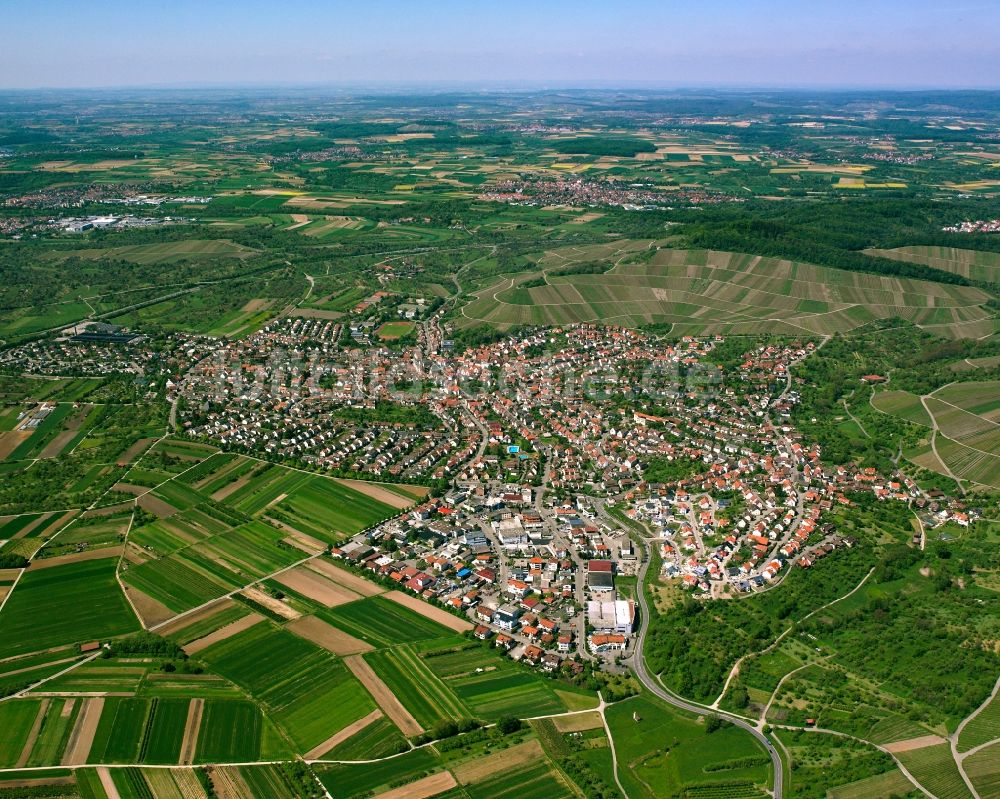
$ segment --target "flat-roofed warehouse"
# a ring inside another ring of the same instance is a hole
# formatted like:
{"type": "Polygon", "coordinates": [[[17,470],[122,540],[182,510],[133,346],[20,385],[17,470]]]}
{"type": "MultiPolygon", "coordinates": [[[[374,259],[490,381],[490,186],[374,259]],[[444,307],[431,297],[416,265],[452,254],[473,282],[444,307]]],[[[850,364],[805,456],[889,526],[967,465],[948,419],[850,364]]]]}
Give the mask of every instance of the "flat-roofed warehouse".
{"type": "Polygon", "coordinates": [[[591,601],[587,603],[587,618],[590,625],[595,631],[628,634],[633,631],[635,620],[635,602],[628,600],[616,600],[614,601],[591,601]]]}
{"type": "Polygon", "coordinates": [[[600,592],[605,592],[612,591],[614,587],[613,565],[611,561],[605,560],[590,560],[587,564],[587,586],[591,591],[600,592]]]}

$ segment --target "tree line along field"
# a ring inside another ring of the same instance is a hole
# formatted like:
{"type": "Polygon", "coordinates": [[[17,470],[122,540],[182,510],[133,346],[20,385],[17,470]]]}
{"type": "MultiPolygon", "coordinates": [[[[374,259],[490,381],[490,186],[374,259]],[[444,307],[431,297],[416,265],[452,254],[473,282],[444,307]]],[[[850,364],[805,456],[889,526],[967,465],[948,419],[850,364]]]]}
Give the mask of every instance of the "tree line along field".
{"type": "Polygon", "coordinates": [[[884,278],[795,262],[736,253],[658,248],[639,252],[624,246],[609,257],[605,248],[595,251],[606,259],[608,271],[575,273],[573,264],[591,260],[585,248],[556,251],[538,262],[543,271],[523,273],[477,292],[476,298],[461,308],[457,323],[506,326],[600,321],[628,326],[672,323],[671,334],[768,333],[825,335],[850,331],[876,319],[903,318],[947,338],[987,336],[995,330],[992,311],[987,307],[991,294],[980,289],[902,278],[884,278]]]}

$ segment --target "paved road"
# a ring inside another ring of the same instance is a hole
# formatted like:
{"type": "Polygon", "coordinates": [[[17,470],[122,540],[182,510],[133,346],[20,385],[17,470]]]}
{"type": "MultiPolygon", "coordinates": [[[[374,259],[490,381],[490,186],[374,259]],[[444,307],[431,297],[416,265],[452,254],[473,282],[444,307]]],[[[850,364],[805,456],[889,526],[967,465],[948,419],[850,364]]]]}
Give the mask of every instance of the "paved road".
{"type": "Polygon", "coordinates": [[[641,611],[640,628],[637,634],[634,654],[630,661],[637,677],[651,692],[668,703],[683,710],[702,715],[714,715],[724,719],[752,734],[765,748],[771,759],[774,773],[774,786],[773,795],[775,799],[783,799],[783,775],[780,757],[772,742],[754,725],[740,718],[678,697],[666,690],[647,670],[643,655],[643,649],[650,616],[645,593],[642,589],[650,560],[646,556],[639,571],[636,592],[641,611]]]}

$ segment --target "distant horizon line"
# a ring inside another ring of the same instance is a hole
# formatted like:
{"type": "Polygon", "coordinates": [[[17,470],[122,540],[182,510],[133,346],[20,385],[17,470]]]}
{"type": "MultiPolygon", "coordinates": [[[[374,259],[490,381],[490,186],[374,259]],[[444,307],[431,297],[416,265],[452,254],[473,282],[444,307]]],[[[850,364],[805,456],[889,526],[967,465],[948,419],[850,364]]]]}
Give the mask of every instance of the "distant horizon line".
{"type": "Polygon", "coordinates": [[[0,93],[17,93],[163,91],[266,91],[283,90],[303,91],[334,90],[343,92],[404,90],[416,94],[421,90],[438,92],[452,90],[472,92],[505,91],[634,91],[681,92],[716,91],[740,93],[763,92],[813,92],[818,93],[859,92],[884,93],[888,92],[911,93],[929,92],[952,93],[965,92],[1000,93],[1000,86],[903,84],[785,84],[722,82],[703,83],[673,83],[651,80],[585,80],[570,81],[535,79],[527,80],[435,80],[377,79],[379,80],[240,82],[193,82],[74,86],[0,86],[0,93]]]}

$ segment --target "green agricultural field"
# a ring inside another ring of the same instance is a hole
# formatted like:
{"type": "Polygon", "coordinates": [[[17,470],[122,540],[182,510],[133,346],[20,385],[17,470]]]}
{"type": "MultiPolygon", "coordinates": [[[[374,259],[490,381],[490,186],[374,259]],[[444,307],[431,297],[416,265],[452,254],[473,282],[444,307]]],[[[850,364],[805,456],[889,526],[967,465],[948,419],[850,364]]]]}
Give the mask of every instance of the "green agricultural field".
{"type": "Polygon", "coordinates": [[[924,408],[918,396],[906,391],[879,391],[874,394],[870,403],[878,410],[888,414],[895,415],[908,421],[930,427],[931,423],[930,416],[924,408]]]}
{"type": "Polygon", "coordinates": [[[330,766],[318,767],[317,772],[321,782],[340,799],[356,799],[363,796],[371,796],[381,788],[394,784],[412,781],[428,774],[441,770],[440,760],[432,749],[422,748],[381,763],[371,764],[341,764],[330,766]]]}
{"type": "Polygon", "coordinates": [[[178,558],[167,557],[134,566],[123,572],[123,579],[129,584],[148,594],[172,610],[180,613],[222,596],[240,586],[240,582],[231,578],[223,578],[222,573],[185,562],[178,558]]]}
{"type": "Polygon", "coordinates": [[[162,557],[178,551],[208,536],[209,532],[200,525],[190,524],[182,514],[176,514],[168,520],[158,520],[134,529],[130,533],[130,541],[142,547],[155,556],[162,557]]]}
{"type": "MultiPolygon", "coordinates": [[[[235,461],[240,460],[239,456],[229,453],[217,453],[206,458],[177,478],[177,481],[200,488],[210,477],[219,474],[235,461]]],[[[207,490],[205,494],[211,494],[207,490]]]]}
{"type": "Polygon", "coordinates": [[[242,513],[252,515],[263,510],[279,499],[283,494],[287,496],[292,491],[314,479],[312,475],[287,469],[273,464],[268,464],[255,474],[253,479],[226,497],[224,503],[242,513]]]}
{"type": "MultiPolygon", "coordinates": [[[[127,567],[123,575],[125,581],[179,613],[216,598],[287,566],[301,558],[301,553],[282,542],[285,534],[269,524],[256,521],[240,524],[244,516],[204,499],[198,507],[186,502],[177,503],[188,505],[187,509],[170,517],[143,526],[132,533],[131,540],[158,557],[139,565],[127,567]]],[[[185,492],[193,490],[180,486],[185,492]]]]}
{"type": "Polygon", "coordinates": [[[168,438],[160,441],[150,448],[149,453],[161,453],[186,462],[185,471],[197,464],[219,453],[217,448],[212,445],[175,438],[168,438]]]}
{"type": "Polygon", "coordinates": [[[727,725],[709,733],[701,721],[681,715],[646,697],[636,697],[611,706],[606,714],[620,763],[630,764],[631,768],[621,770],[621,778],[631,797],[671,797],[683,791],[700,796],[705,791],[726,787],[728,796],[763,797],[770,780],[770,759],[753,737],[738,728],[727,725]]]}
{"type": "Polygon", "coordinates": [[[265,721],[260,710],[254,703],[247,701],[207,700],[198,735],[196,762],[252,762],[260,757],[265,721]]]}
{"type": "Polygon", "coordinates": [[[80,546],[93,550],[97,550],[119,545],[122,541],[130,520],[131,513],[88,519],[77,519],[75,523],[67,526],[61,531],[56,539],[47,541],[37,555],[39,560],[51,557],[74,554],[80,546]]]}
{"type": "Polygon", "coordinates": [[[65,749],[80,709],[80,702],[75,698],[66,698],[54,697],[50,701],[44,715],[40,729],[27,761],[27,766],[42,766],[58,763],[65,749]]]}
{"type": "Polygon", "coordinates": [[[334,480],[276,466],[269,466],[259,472],[247,483],[225,498],[224,503],[243,513],[252,515],[264,512],[270,517],[286,523],[298,530],[332,543],[342,540],[345,535],[353,534],[397,513],[396,509],[334,480]]]}
{"type": "Polygon", "coordinates": [[[132,660],[108,659],[99,658],[83,664],[61,676],[46,683],[42,689],[71,693],[130,693],[138,690],[152,666],[150,663],[138,662],[132,660]]]}
{"type": "Polygon", "coordinates": [[[494,651],[475,643],[460,642],[456,645],[438,647],[422,653],[423,662],[438,677],[469,707],[475,717],[492,721],[504,715],[527,717],[581,709],[596,701],[596,697],[563,684],[554,682],[534,670],[511,662],[494,651]],[[566,701],[577,697],[580,701],[570,708],[566,701]]]}
{"type": "Polygon", "coordinates": [[[5,540],[17,537],[21,537],[17,534],[27,535],[21,532],[30,527],[37,527],[38,523],[46,519],[51,518],[51,514],[22,514],[10,517],[0,525],[0,538],[5,540]]]}
{"type": "Polygon", "coordinates": [[[42,704],[40,700],[18,700],[0,703],[0,767],[13,767],[17,762],[28,740],[42,704]]]}
{"type": "Polygon", "coordinates": [[[205,331],[207,334],[232,339],[239,339],[257,331],[276,315],[276,311],[270,309],[274,304],[274,300],[262,299],[252,299],[239,309],[228,312],[218,319],[205,331]]]}
{"type": "Polygon", "coordinates": [[[342,630],[377,647],[391,646],[408,642],[432,640],[452,636],[452,631],[421,615],[391,600],[378,596],[374,596],[321,611],[318,615],[342,630]]]}
{"type": "Polygon", "coordinates": [[[940,799],[970,799],[971,794],[963,781],[947,744],[941,744],[898,753],[896,756],[903,765],[919,782],[940,799]]]}
{"type": "Polygon", "coordinates": [[[428,728],[441,719],[458,719],[471,717],[467,707],[444,682],[437,678],[411,646],[404,645],[367,654],[365,659],[407,709],[423,727],[428,728]]]}
{"type": "Polygon", "coordinates": [[[963,729],[958,741],[958,750],[962,752],[996,739],[1000,739],[1000,698],[995,697],[973,717],[963,729]]]}
{"type": "Polygon", "coordinates": [[[30,309],[21,309],[5,312],[0,323],[0,336],[5,337],[25,336],[42,331],[70,325],[86,318],[90,313],[90,307],[84,302],[66,302],[50,304],[30,309]]]}
{"type": "Polygon", "coordinates": [[[913,791],[915,787],[898,769],[871,777],[866,778],[832,789],[828,793],[829,799],[890,799],[895,796],[904,796],[913,791]]]}
{"type": "Polygon", "coordinates": [[[984,416],[995,415],[996,410],[1000,410],[1000,381],[975,381],[951,384],[943,387],[933,393],[933,397],[940,401],[956,406],[976,415],[984,416]]]}
{"type": "Polygon", "coordinates": [[[472,675],[446,683],[470,709],[474,716],[488,720],[494,720],[506,715],[522,717],[558,713],[568,709],[553,688],[550,681],[546,681],[531,673],[500,668],[499,672],[488,672],[478,675],[472,675]]]}
{"type": "Polygon", "coordinates": [[[376,333],[382,340],[392,340],[404,337],[409,334],[414,330],[415,326],[413,322],[386,322],[377,329],[376,333]]]}
{"type": "Polygon", "coordinates": [[[502,772],[477,783],[464,786],[464,790],[471,799],[570,799],[578,794],[566,783],[565,779],[551,768],[545,761],[519,768],[513,772],[502,772]]]}
{"type": "Polygon", "coordinates": [[[145,736],[145,732],[150,715],[150,700],[131,697],[108,697],[105,702],[87,762],[94,763],[132,763],[137,761],[145,736]]]}
{"type": "Polygon", "coordinates": [[[186,546],[169,529],[175,524],[171,521],[151,525],[135,538],[146,546],[155,546],[157,550],[169,552],[168,556],[127,569],[125,579],[131,584],[150,593],[169,607],[181,611],[227,592],[287,566],[301,559],[302,553],[282,543],[284,533],[262,522],[252,522],[186,546]]]}
{"type": "MultiPolygon", "coordinates": [[[[993,454],[996,450],[984,450],[955,441],[940,434],[936,440],[936,446],[939,457],[944,461],[955,475],[961,479],[996,489],[1000,487],[1000,456],[993,454]]],[[[986,446],[994,447],[992,442],[986,446]]]]}
{"type": "Polygon", "coordinates": [[[982,799],[994,799],[1000,795],[1000,743],[995,743],[966,758],[963,764],[966,772],[982,799]]]}
{"type": "Polygon", "coordinates": [[[386,757],[409,749],[409,744],[397,727],[387,717],[383,716],[321,756],[326,759],[346,761],[372,759],[386,757]]]}
{"type": "Polygon", "coordinates": [[[67,668],[72,662],[80,657],[74,647],[60,650],[48,651],[42,654],[8,660],[0,665],[0,695],[8,695],[24,688],[33,683],[51,676],[67,668]]]}
{"type": "Polygon", "coordinates": [[[189,706],[189,700],[183,699],[153,698],[150,702],[150,715],[140,744],[138,758],[141,762],[155,764],[177,764],[180,755],[189,706]]]}
{"type": "Polygon", "coordinates": [[[183,477],[185,483],[191,485],[207,496],[214,496],[223,489],[232,485],[253,471],[263,468],[262,464],[253,460],[228,454],[212,456],[183,477]]]}
{"type": "Polygon", "coordinates": [[[249,614],[250,610],[245,605],[231,601],[226,601],[225,604],[220,603],[220,609],[211,615],[187,625],[169,637],[177,643],[182,646],[196,640],[249,614]]]}
{"type": "Polygon", "coordinates": [[[198,778],[192,769],[176,769],[142,768],[141,775],[148,785],[148,789],[156,799],[182,799],[186,796],[201,796],[200,792],[195,789],[199,785],[198,778]]]}
{"type": "Polygon", "coordinates": [[[100,776],[95,769],[78,769],[73,772],[76,780],[76,789],[79,795],[80,799],[106,799],[107,794],[100,780],[100,776]]]}
{"type": "Polygon", "coordinates": [[[335,732],[371,712],[376,705],[342,663],[327,652],[304,640],[268,623],[261,623],[198,654],[215,671],[242,687],[268,709],[269,714],[305,753],[335,732]]]}
{"type": "Polygon", "coordinates": [[[187,510],[206,501],[206,497],[192,488],[177,481],[172,480],[158,487],[153,495],[180,510],[187,510]]]}
{"type": "Polygon", "coordinates": [[[178,672],[169,673],[153,672],[146,675],[139,689],[139,696],[164,699],[182,699],[186,701],[193,698],[216,699],[230,699],[241,698],[246,696],[239,687],[221,677],[210,674],[185,674],[178,672]]]}
{"type": "Polygon", "coordinates": [[[116,791],[121,799],[152,799],[154,795],[148,782],[139,768],[127,768],[125,769],[114,769],[109,772],[116,791]]]}
{"type": "Polygon", "coordinates": [[[139,630],[139,624],[114,577],[116,558],[106,559],[86,561],[25,573],[0,613],[0,649],[9,656],[77,642],[102,639],[139,630]]]}
{"type": "MultiPolygon", "coordinates": [[[[268,799],[297,799],[301,796],[299,784],[289,780],[289,773],[293,767],[289,763],[278,766],[266,765],[239,768],[239,773],[254,797],[268,797],[268,799]]],[[[299,777],[314,785],[314,779],[306,769],[299,777]]]]}
{"type": "Polygon", "coordinates": [[[968,382],[959,386],[949,386],[925,398],[924,402],[936,425],[935,447],[938,455],[956,476],[980,484],[1000,489],[1000,430],[994,418],[1000,405],[1000,382],[968,382]]]}
{"type": "MultiPolygon", "coordinates": [[[[878,744],[882,744],[919,737],[928,734],[928,728],[900,715],[882,710],[877,710],[866,703],[858,706],[858,715],[869,713],[880,718],[869,729],[866,739],[878,744]]],[[[824,716],[836,727],[839,720],[836,709],[830,709],[824,716]]]]}

